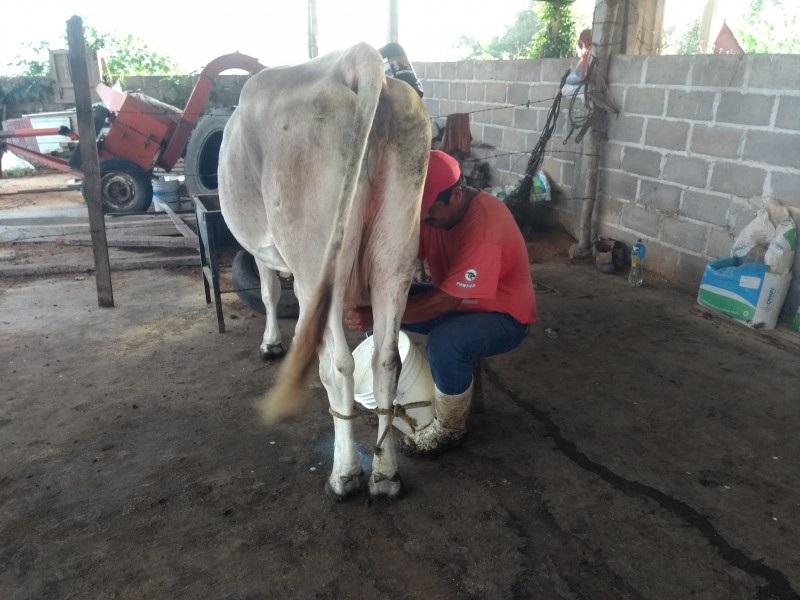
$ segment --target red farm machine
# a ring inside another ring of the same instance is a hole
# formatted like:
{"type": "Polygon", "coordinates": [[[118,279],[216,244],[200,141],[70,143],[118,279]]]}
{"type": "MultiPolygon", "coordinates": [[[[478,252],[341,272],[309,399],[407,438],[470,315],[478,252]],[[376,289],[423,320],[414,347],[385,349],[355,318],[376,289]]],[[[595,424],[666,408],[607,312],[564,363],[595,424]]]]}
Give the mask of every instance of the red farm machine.
{"type": "MultiPolygon", "coordinates": [[[[100,164],[102,201],[106,212],[139,212],[148,210],[153,197],[153,172],[156,167],[170,173],[182,157],[186,191],[190,194],[212,194],[217,192],[217,167],[223,129],[234,109],[232,106],[216,108],[203,116],[203,111],[217,76],[228,69],[241,69],[253,75],[265,68],[257,59],[237,52],[215,58],[202,70],[183,110],[140,93],[119,91],[100,83],[96,89],[103,103],[93,106],[93,113],[100,164]]],[[[61,134],[76,139],[76,135],[63,128],[0,131],[0,156],[6,150],[44,166],[67,172],[81,173],[80,150],[76,149],[69,160],[35,151],[6,141],[13,138],[61,134]]]]}

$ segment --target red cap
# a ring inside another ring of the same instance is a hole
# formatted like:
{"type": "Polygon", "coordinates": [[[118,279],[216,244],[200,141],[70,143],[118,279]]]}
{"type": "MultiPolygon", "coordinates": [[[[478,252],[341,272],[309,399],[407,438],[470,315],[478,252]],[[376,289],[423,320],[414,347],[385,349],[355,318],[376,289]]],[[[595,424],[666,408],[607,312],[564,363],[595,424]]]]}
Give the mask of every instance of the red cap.
{"type": "Polygon", "coordinates": [[[462,174],[459,163],[456,159],[442,151],[436,150],[432,150],[430,153],[429,163],[422,198],[422,203],[421,214],[425,214],[430,208],[438,195],[445,190],[451,187],[458,181],[462,174]]]}

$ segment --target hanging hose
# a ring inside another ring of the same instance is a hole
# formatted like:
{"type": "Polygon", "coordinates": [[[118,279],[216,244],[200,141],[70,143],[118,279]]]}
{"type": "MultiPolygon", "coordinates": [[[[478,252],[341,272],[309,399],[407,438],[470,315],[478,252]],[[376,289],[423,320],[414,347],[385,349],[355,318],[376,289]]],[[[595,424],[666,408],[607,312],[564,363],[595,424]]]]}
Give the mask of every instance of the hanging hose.
{"type": "Polygon", "coordinates": [[[562,99],[562,90],[570,72],[568,69],[562,78],[554,101],[548,113],[547,120],[539,139],[531,152],[523,177],[517,186],[507,196],[504,201],[510,210],[523,234],[527,234],[532,224],[532,209],[530,199],[530,194],[534,177],[539,170],[543,161],[546,147],[555,129],[562,99]]]}

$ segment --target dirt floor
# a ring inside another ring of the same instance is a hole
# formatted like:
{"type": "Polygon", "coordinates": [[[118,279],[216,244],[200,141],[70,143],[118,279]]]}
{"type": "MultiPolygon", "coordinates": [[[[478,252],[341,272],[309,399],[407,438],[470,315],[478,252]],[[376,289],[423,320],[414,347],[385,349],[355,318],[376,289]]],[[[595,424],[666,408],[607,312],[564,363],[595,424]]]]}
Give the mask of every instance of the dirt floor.
{"type": "MultiPolygon", "coordinates": [[[[226,333],[220,334],[197,267],[113,272],[114,308],[99,308],[92,273],[0,278],[0,398],[0,598],[5,600],[113,598],[136,599],[264,598],[465,599],[780,599],[800,597],[800,338],[785,331],[753,331],[697,308],[694,293],[648,276],[642,289],[629,287],[623,274],[604,275],[587,262],[568,263],[569,237],[553,231],[533,233],[529,242],[541,317],[520,349],[487,361],[482,382],[486,411],[471,415],[465,445],[434,460],[399,459],[405,489],[399,501],[374,503],[365,492],[343,503],[332,503],[322,490],[331,466],[333,431],[323,388],[313,381],[305,414],[270,429],[259,421],[253,406],[273,381],[277,367],[257,357],[264,322],[232,293],[222,295],[226,333]]],[[[377,433],[374,424],[357,421],[356,434],[366,470],[377,433]]],[[[13,262],[20,244],[0,244],[3,260],[13,262]]],[[[291,336],[295,321],[283,320],[284,334],[291,336]]]]}

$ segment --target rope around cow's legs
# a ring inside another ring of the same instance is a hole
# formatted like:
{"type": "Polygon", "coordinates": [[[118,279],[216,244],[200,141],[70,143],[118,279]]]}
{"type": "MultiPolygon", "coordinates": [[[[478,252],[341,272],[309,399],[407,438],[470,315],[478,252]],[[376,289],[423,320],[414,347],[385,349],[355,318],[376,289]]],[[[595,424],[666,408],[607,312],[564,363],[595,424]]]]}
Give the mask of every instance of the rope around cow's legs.
{"type": "Polygon", "coordinates": [[[382,444],[387,435],[392,422],[394,418],[399,418],[408,424],[412,431],[415,432],[418,424],[415,418],[408,414],[407,410],[431,405],[431,401],[418,401],[405,404],[394,404],[392,408],[386,409],[377,408],[375,409],[363,409],[354,407],[361,414],[344,415],[335,411],[330,406],[328,411],[333,417],[345,420],[353,420],[357,418],[362,414],[389,415],[393,418],[389,422],[389,423],[380,436],[374,450],[376,454],[380,454],[382,444]]]}

